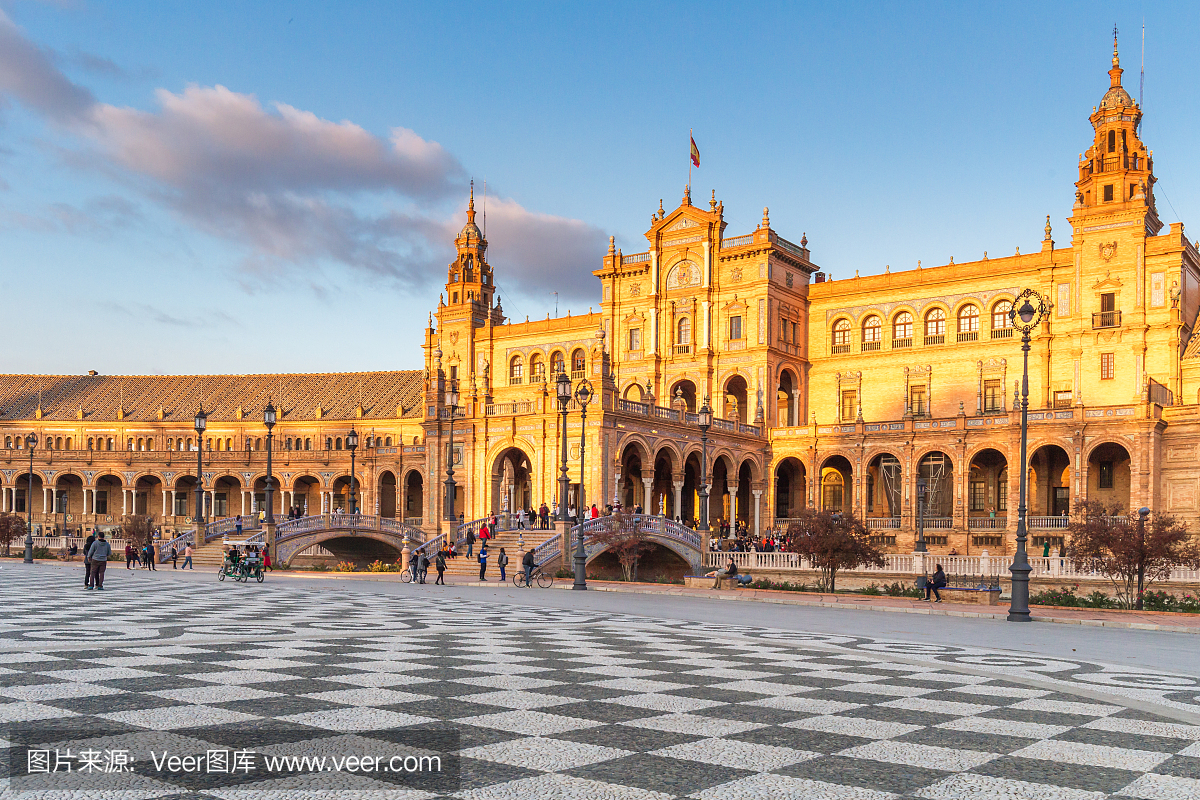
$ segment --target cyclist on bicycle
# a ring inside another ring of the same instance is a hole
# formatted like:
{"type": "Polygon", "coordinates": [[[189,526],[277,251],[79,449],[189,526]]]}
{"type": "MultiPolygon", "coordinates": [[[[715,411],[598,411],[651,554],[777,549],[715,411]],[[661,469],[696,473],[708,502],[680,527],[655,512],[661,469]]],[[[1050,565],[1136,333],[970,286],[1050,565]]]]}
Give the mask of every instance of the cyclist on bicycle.
{"type": "Polygon", "coordinates": [[[522,566],[524,570],[525,580],[526,585],[529,585],[532,577],[532,572],[535,566],[535,563],[532,550],[527,550],[524,555],[522,561],[522,566]]]}

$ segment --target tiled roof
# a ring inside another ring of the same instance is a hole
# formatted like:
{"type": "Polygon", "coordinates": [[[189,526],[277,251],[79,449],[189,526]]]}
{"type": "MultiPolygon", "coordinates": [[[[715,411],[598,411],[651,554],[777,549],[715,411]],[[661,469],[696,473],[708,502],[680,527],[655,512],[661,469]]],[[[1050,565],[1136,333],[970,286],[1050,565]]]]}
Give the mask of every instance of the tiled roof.
{"type": "Polygon", "coordinates": [[[116,420],[121,409],[127,421],[158,421],[161,405],[164,421],[191,421],[201,402],[212,421],[236,421],[239,405],[247,419],[261,419],[262,408],[270,401],[279,409],[279,420],[315,420],[318,406],[322,409],[322,418],[355,419],[361,403],[363,419],[393,419],[397,417],[420,417],[424,374],[418,370],[380,372],[301,374],[141,376],[71,375],[0,375],[0,420],[33,420],[40,403],[43,420],[76,420],[82,408],[84,420],[116,420]]]}
{"type": "Polygon", "coordinates": [[[1200,326],[1198,326],[1196,331],[1194,331],[1188,342],[1183,355],[1183,359],[1200,358],[1200,326]]]}

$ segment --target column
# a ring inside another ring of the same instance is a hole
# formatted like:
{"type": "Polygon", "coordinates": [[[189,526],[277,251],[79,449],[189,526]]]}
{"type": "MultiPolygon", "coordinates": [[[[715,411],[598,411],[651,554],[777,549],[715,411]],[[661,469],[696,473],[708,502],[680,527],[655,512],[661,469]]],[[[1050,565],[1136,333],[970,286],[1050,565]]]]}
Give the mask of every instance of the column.
{"type": "Polygon", "coordinates": [[[247,514],[246,507],[246,491],[244,490],[239,491],[241,503],[241,515],[244,516],[247,514]]]}
{"type": "Polygon", "coordinates": [[[122,514],[127,516],[128,512],[128,490],[122,487],[122,514]]]}
{"type": "Polygon", "coordinates": [[[682,492],[684,484],[684,480],[677,480],[672,482],[674,489],[674,517],[682,518],[682,502],[682,492]]]}
{"type": "Polygon", "coordinates": [[[756,489],[751,491],[754,499],[754,512],[753,535],[756,540],[761,539],[761,526],[760,522],[761,504],[761,496],[764,490],[756,489]]]}
{"type": "Polygon", "coordinates": [[[800,398],[801,392],[797,389],[792,390],[792,418],[795,426],[803,425],[804,421],[800,415],[800,398]]]}
{"type": "Polygon", "coordinates": [[[613,482],[612,501],[614,505],[619,499],[621,476],[621,470],[619,464],[616,469],[613,470],[613,482]]]}
{"type": "Polygon", "coordinates": [[[165,488],[162,491],[162,496],[161,517],[167,517],[169,512],[168,503],[168,492],[165,488]]]}
{"type": "Polygon", "coordinates": [[[643,509],[643,513],[648,514],[653,514],[652,504],[653,498],[653,477],[642,479],[644,488],[643,509]]]}
{"type": "Polygon", "coordinates": [[[0,491],[0,512],[8,512],[9,491],[9,487],[3,487],[0,491]]]}
{"type": "Polygon", "coordinates": [[[737,512],[737,506],[738,482],[728,482],[727,485],[730,498],[730,516],[729,521],[732,530],[735,526],[738,519],[737,512]]]}

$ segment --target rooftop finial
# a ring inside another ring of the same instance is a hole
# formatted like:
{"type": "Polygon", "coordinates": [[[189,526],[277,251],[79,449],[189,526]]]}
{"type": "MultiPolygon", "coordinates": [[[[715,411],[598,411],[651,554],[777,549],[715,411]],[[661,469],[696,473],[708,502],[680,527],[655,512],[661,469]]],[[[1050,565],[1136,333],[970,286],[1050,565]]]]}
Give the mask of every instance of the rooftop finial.
{"type": "Polygon", "coordinates": [[[690,207],[691,203],[690,184],[686,184],[682,204],[690,207]]]}
{"type": "Polygon", "coordinates": [[[608,251],[608,255],[611,256],[615,255],[615,236],[610,236],[608,251]]]}
{"type": "Polygon", "coordinates": [[[658,215],[660,219],[665,216],[665,212],[663,206],[663,201],[660,197],[660,203],[658,211],[658,215]]]}
{"type": "Polygon", "coordinates": [[[767,230],[770,226],[769,215],[769,209],[766,207],[764,207],[763,212],[762,227],[767,230]]]}
{"type": "Polygon", "coordinates": [[[1050,219],[1050,215],[1047,215],[1046,220],[1044,231],[1045,235],[1043,240],[1048,241],[1051,239],[1051,235],[1052,229],[1050,219]]]}
{"type": "Polygon", "coordinates": [[[1113,49],[1112,67],[1119,67],[1118,40],[1118,28],[1116,24],[1114,24],[1113,33],[1114,38],[1113,49]]]}
{"type": "Polygon", "coordinates": [[[473,179],[470,185],[470,191],[469,204],[467,214],[468,223],[474,223],[475,215],[473,196],[473,179]]]}
{"type": "Polygon", "coordinates": [[[801,246],[802,247],[806,247],[808,242],[806,235],[806,233],[802,233],[801,246]]]}
{"type": "Polygon", "coordinates": [[[715,212],[717,207],[717,203],[715,197],[715,188],[712,191],[710,202],[710,211],[715,212]]]}

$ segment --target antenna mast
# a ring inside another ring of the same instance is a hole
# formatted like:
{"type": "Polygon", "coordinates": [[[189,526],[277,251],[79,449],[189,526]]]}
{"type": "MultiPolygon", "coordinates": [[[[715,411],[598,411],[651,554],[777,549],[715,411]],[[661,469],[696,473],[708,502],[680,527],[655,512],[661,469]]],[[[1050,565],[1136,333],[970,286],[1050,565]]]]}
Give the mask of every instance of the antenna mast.
{"type": "Polygon", "coordinates": [[[486,190],[487,185],[485,177],[483,187],[484,188],[483,195],[483,237],[486,241],[486,233],[487,229],[486,218],[487,220],[486,211],[486,199],[487,195],[486,190]]]}
{"type": "Polygon", "coordinates": [[[1141,67],[1139,85],[1139,108],[1141,108],[1143,102],[1144,82],[1144,66],[1145,44],[1145,29],[1144,18],[1142,25],[1141,60],[1141,67]]]}

